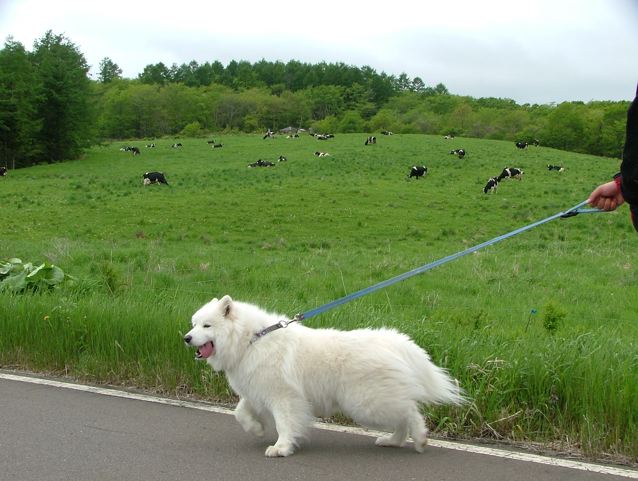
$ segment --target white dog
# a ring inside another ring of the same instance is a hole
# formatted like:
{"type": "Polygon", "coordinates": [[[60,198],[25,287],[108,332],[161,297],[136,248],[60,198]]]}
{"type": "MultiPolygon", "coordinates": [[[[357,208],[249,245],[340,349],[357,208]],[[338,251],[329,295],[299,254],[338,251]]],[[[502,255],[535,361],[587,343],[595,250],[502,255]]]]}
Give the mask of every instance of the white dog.
{"type": "Polygon", "coordinates": [[[427,430],[418,404],[462,403],[464,399],[458,386],[445,371],[432,363],[427,353],[405,335],[391,329],[341,331],[330,329],[312,329],[294,322],[285,329],[277,329],[291,321],[283,316],[265,312],[254,305],[233,301],[228,295],[219,300],[214,299],[199,309],[192,317],[192,328],[184,337],[185,343],[198,348],[196,359],[204,359],[217,371],[224,371],[231,387],[240,397],[234,416],[245,430],[258,436],[263,436],[265,428],[273,423],[279,436],[276,443],[266,449],[265,456],[290,456],[305,436],[315,417],[325,417],[341,412],[359,424],[393,433],[378,438],[375,443],[380,446],[403,446],[411,435],[416,451],[423,452],[427,442],[427,430]]]}

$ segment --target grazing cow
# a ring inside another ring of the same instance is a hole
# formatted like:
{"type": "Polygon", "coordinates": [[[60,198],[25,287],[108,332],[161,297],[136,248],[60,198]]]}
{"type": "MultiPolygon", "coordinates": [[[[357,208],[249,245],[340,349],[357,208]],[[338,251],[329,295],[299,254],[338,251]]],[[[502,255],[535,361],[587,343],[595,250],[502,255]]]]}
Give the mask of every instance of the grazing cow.
{"type": "Polygon", "coordinates": [[[155,143],[150,143],[152,144],[146,144],[146,147],[149,148],[154,148],[156,147],[155,143]]]}
{"type": "Polygon", "coordinates": [[[118,150],[127,152],[132,150],[133,148],[134,147],[126,146],[121,148],[118,150]]]}
{"type": "Polygon", "coordinates": [[[376,144],[376,137],[374,136],[370,136],[366,139],[365,144],[365,145],[376,144]]]}
{"type": "Polygon", "coordinates": [[[143,184],[148,185],[158,183],[169,185],[165,178],[164,174],[162,172],[158,172],[154,171],[155,172],[147,172],[143,174],[143,184]]]}
{"type": "Polygon", "coordinates": [[[221,148],[224,146],[220,143],[215,143],[217,144],[213,144],[212,147],[213,149],[217,148],[221,148]]]}
{"type": "Polygon", "coordinates": [[[521,180],[524,173],[522,169],[516,168],[504,168],[500,175],[498,177],[498,181],[509,178],[515,178],[519,180],[520,181],[521,180]]]}
{"type": "Polygon", "coordinates": [[[280,155],[278,159],[279,162],[283,162],[287,161],[287,158],[285,156],[281,155],[280,155]]]}
{"type": "Polygon", "coordinates": [[[424,176],[428,171],[427,167],[423,166],[413,166],[410,170],[410,172],[408,178],[416,177],[418,181],[419,178],[424,176]]]}
{"type": "Polygon", "coordinates": [[[269,129],[265,134],[263,137],[263,139],[272,138],[274,138],[275,134],[274,132],[269,129]]]}
{"type": "Polygon", "coordinates": [[[275,166],[274,162],[266,161],[259,159],[259,160],[255,162],[248,165],[249,168],[262,167],[270,167],[275,166]]]}
{"type": "Polygon", "coordinates": [[[386,136],[393,135],[393,132],[384,130],[380,132],[383,134],[381,135],[388,135],[386,136]]]}
{"type": "Polygon", "coordinates": [[[521,141],[515,143],[515,144],[518,149],[526,149],[528,147],[528,143],[526,142],[519,142],[521,141]]]}
{"type": "Polygon", "coordinates": [[[182,147],[182,143],[175,143],[170,147],[175,148],[180,148],[182,147]]]}
{"type": "Polygon", "coordinates": [[[457,155],[459,159],[465,158],[464,157],[466,153],[464,149],[455,149],[450,152],[451,155],[457,155]]]}
{"type": "Polygon", "coordinates": [[[322,152],[316,151],[314,154],[315,156],[322,157],[330,156],[330,154],[326,152],[322,152]]]}
{"type": "Polygon", "coordinates": [[[8,171],[6,167],[0,167],[0,177],[7,175],[8,171]]]}
{"type": "Polygon", "coordinates": [[[559,172],[563,172],[564,170],[565,169],[561,166],[548,164],[547,167],[549,171],[555,170],[559,172]]]}
{"type": "Polygon", "coordinates": [[[486,194],[490,192],[496,193],[497,188],[499,180],[497,177],[491,177],[488,181],[483,190],[484,193],[486,194]]]}
{"type": "Polygon", "coordinates": [[[140,155],[141,153],[139,148],[137,147],[131,147],[130,150],[133,154],[134,156],[136,155],[140,155]]]}
{"type": "Polygon", "coordinates": [[[533,144],[533,145],[537,147],[540,146],[540,140],[538,139],[534,139],[533,144]]]}
{"type": "Polygon", "coordinates": [[[455,138],[454,135],[446,135],[445,134],[444,139],[449,140],[451,140],[455,138]]]}

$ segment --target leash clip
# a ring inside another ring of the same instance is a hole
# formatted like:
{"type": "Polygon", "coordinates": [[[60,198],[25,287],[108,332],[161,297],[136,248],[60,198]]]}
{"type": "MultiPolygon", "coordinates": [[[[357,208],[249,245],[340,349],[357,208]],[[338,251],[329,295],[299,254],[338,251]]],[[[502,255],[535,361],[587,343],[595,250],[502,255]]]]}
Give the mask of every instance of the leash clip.
{"type": "Polygon", "coordinates": [[[579,214],[580,212],[576,209],[577,210],[572,210],[567,212],[560,216],[561,219],[565,219],[568,218],[573,217],[579,214]]]}

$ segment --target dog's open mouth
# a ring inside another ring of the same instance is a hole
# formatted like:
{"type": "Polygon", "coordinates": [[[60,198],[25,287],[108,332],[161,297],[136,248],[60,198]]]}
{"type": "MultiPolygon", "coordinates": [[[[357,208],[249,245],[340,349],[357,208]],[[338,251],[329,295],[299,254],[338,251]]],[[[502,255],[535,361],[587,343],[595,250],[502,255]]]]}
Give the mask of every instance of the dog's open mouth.
{"type": "Polygon", "coordinates": [[[210,341],[199,347],[198,348],[196,355],[196,359],[206,359],[214,355],[215,353],[215,347],[212,341],[210,341]]]}

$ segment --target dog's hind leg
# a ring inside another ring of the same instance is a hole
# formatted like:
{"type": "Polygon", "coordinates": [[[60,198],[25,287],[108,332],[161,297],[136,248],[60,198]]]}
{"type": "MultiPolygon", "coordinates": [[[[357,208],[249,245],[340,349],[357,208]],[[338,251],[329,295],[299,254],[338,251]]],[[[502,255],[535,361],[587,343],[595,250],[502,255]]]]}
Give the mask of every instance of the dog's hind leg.
{"type": "Polygon", "coordinates": [[[409,431],[414,443],[414,449],[420,453],[424,452],[427,442],[427,437],[428,431],[425,425],[424,419],[419,410],[418,406],[415,405],[413,410],[409,414],[409,424],[410,426],[409,431]]]}
{"type": "Polygon", "coordinates": [[[261,438],[264,434],[264,427],[258,416],[245,398],[241,398],[234,412],[234,416],[246,432],[250,433],[261,438]]]}
{"type": "Polygon", "coordinates": [[[376,446],[389,447],[400,447],[404,446],[408,436],[408,428],[407,424],[403,424],[395,429],[395,431],[390,435],[382,436],[377,438],[375,442],[376,446]]]}
{"type": "Polygon", "coordinates": [[[390,435],[378,437],[376,441],[376,446],[389,447],[401,447],[405,445],[409,433],[414,441],[414,447],[417,452],[423,452],[427,443],[427,431],[424,420],[419,411],[418,406],[415,404],[408,409],[407,416],[402,417],[401,422],[395,427],[395,431],[390,435]]]}

